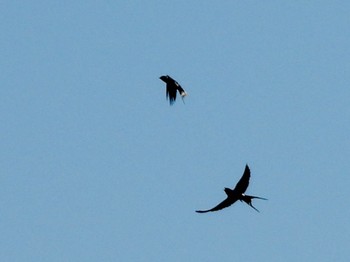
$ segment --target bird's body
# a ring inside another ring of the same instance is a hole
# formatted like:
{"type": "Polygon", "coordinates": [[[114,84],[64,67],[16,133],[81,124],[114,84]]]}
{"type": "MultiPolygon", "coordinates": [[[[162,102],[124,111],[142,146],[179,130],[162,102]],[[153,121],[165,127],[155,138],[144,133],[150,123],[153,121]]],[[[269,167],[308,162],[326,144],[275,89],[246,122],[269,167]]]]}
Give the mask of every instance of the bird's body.
{"type": "Polygon", "coordinates": [[[208,210],[198,210],[195,212],[199,213],[203,213],[217,211],[230,206],[236,202],[238,200],[243,201],[253,208],[254,209],[259,212],[252,204],[252,199],[256,198],[265,200],[267,199],[255,196],[245,195],[244,193],[246,190],[249,184],[250,174],[250,170],[248,166],[247,164],[243,175],[233,190],[229,188],[225,188],[224,190],[227,196],[227,198],[219,204],[213,208],[208,210]]]}
{"type": "Polygon", "coordinates": [[[176,100],[177,91],[179,92],[182,98],[182,99],[187,95],[186,91],[182,88],[180,84],[168,75],[164,75],[166,76],[161,76],[160,79],[166,83],[166,96],[168,100],[169,98],[170,105],[174,105],[173,104],[176,100]]]}

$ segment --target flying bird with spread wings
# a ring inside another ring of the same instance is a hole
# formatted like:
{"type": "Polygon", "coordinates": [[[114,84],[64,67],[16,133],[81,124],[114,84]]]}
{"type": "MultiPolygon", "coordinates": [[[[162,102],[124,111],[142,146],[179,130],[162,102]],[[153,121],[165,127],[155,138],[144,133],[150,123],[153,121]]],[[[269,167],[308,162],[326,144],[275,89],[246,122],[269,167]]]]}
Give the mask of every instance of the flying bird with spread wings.
{"type": "Polygon", "coordinates": [[[203,213],[217,211],[225,208],[230,206],[236,202],[238,200],[243,201],[246,203],[258,212],[259,212],[252,204],[252,199],[257,198],[255,199],[259,199],[268,200],[265,198],[254,196],[246,195],[244,194],[247,188],[248,188],[250,176],[250,170],[247,164],[244,171],[244,172],[241,178],[238,182],[233,190],[229,188],[225,188],[224,190],[227,195],[227,198],[219,204],[213,208],[208,210],[198,210],[195,212],[199,213],[203,213]]]}
{"type": "Polygon", "coordinates": [[[179,92],[183,100],[186,95],[187,95],[186,91],[182,88],[180,84],[168,75],[164,75],[166,76],[161,76],[160,79],[166,83],[166,98],[169,99],[170,103],[170,105],[173,105],[176,100],[177,91],[179,92]]]}

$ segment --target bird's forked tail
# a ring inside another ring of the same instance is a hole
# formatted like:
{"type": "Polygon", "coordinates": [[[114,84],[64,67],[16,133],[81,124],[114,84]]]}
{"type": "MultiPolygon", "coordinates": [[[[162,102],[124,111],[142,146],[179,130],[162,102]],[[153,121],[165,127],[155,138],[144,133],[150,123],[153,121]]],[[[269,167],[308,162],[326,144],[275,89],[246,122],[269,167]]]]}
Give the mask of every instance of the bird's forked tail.
{"type": "Polygon", "coordinates": [[[186,91],[182,90],[184,91],[180,92],[180,95],[184,104],[185,104],[184,98],[186,98],[184,97],[188,95],[186,91]]]}
{"type": "Polygon", "coordinates": [[[260,212],[259,210],[255,208],[252,204],[252,199],[256,198],[257,199],[267,200],[266,198],[258,197],[257,196],[243,195],[241,201],[243,200],[246,203],[250,206],[255,210],[258,212],[260,212]]]}

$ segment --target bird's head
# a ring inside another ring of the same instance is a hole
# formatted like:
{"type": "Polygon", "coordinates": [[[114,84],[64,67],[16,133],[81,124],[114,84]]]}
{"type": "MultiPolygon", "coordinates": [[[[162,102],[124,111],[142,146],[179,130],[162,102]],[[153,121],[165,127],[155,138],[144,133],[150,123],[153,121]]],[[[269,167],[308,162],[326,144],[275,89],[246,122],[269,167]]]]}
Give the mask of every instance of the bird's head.
{"type": "Polygon", "coordinates": [[[229,188],[224,188],[224,190],[227,195],[231,194],[233,190],[232,190],[229,188]]]}
{"type": "Polygon", "coordinates": [[[163,75],[165,76],[161,76],[160,79],[165,82],[168,82],[166,81],[170,78],[169,77],[168,75],[163,75]]]}

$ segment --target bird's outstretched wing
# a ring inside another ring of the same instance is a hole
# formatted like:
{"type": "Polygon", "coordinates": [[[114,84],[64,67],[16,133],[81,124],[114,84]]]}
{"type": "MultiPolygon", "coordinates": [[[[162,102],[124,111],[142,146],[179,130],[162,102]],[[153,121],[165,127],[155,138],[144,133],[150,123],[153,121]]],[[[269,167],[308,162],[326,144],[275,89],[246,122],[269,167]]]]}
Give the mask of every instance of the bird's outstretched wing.
{"type": "Polygon", "coordinates": [[[175,84],[176,83],[170,82],[166,84],[166,94],[167,100],[168,98],[171,105],[176,101],[177,89],[177,88],[175,84]]]}
{"type": "Polygon", "coordinates": [[[244,172],[241,178],[238,182],[233,190],[237,193],[239,194],[243,194],[246,190],[249,184],[250,174],[250,170],[247,164],[246,166],[244,172]]]}
{"type": "Polygon", "coordinates": [[[225,208],[230,206],[238,200],[236,199],[232,199],[231,197],[227,197],[226,199],[219,204],[213,208],[208,210],[196,210],[197,213],[203,213],[217,211],[225,208]]]}

